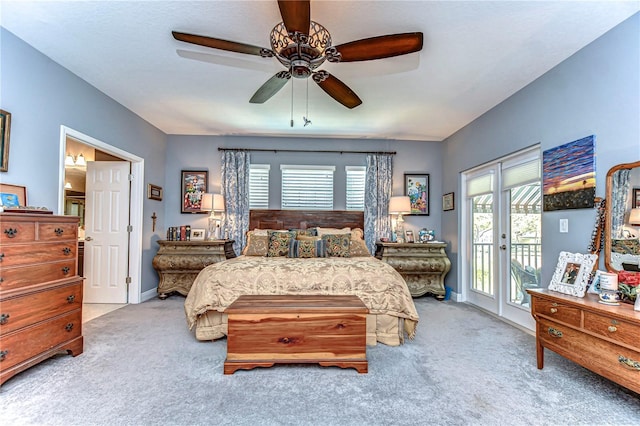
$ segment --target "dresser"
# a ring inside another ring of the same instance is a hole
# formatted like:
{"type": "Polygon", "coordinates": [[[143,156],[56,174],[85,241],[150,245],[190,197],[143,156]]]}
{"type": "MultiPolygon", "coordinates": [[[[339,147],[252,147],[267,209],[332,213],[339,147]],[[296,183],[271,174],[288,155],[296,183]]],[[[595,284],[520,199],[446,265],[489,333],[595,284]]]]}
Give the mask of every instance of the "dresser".
{"type": "Polygon", "coordinates": [[[580,298],[542,289],[528,289],[532,302],[532,314],[536,322],[537,368],[542,369],[544,365],[544,348],[549,349],[635,392],[640,393],[640,311],[633,311],[633,305],[622,303],[618,306],[610,306],[599,303],[597,295],[587,293],[584,298],[580,298]]]}
{"type": "Polygon", "coordinates": [[[38,214],[0,213],[0,384],[22,371],[61,352],[66,352],[76,356],[83,352],[82,322],[82,278],[77,275],[78,217],[38,214]]]}
{"type": "Polygon", "coordinates": [[[197,275],[204,267],[227,259],[236,257],[233,247],[234,240],[194,241],[178,241],[158,240],[159,249],[152,263],[159,276],[159,282],[157,291],[160,299],[166,299],[172,292],[178,292],[186,297],[197,275]]]}
{"type": "Polygon", "coordinates": [[[405,280],[413,297],[418,297],[428,293],[433,295],[439,300],[443,300],[445,296],[444,278],[451,268],[451,264],[445,251],[446,243],[397,243],[377,242],[375,257],[389,264],[400,273],[405,280]]]}

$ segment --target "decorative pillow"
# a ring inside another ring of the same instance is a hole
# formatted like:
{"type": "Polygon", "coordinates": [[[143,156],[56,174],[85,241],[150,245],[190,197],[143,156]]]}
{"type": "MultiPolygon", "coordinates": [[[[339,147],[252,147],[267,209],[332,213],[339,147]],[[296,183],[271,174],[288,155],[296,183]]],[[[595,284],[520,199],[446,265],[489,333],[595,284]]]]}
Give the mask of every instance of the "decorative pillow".
{"type": "Polygon", "coordinates": [[[267,257],[276,257],[287,256],[289,249],[289,244],[292,239],[295,239],[294,233],[287,231],[269,231],[269,244],[267,253],[267,257]]]}
{"type": "Polygon", "coordinates": [[[352,241],[353,240],[363,240],[364,238],[364,233],[362,229],[358,228],[355,228],[351,230],[352,241]]]}
{"type": "Polygon", "coordinates": [[[269,237],[266,235],[257,235],[252,231],[247,232],[247,244],[244,249],[242,254],[248,256],[266,256],[268,251],[269,243],[269,237]]]}
{"type": "Polygon", "coordinates": [[[312,240],[303,240],[293,239],[290,241],[288,257],[293,258],[302,258],[327,257],[325,241],[320,239],[312,240]]]}
{"type": "Polygon", "coordinates": [[[268,236],[268,232],[273,230],[263,229],[259,229],[257,228],[253,230],[255,231],[251,231],[255,234],[253,235],[264,236],[268,236]]]}
{"type": "Polygon", "coordinates": [[[372,255],[367,248],[365,241],[361,239],[355,239],[352,237],[350,244],[350,257],[369,257],[372,255]]]}
{"type": "Polygon", "coordinates": [[[346,234],[350,234],[352,230],[348,227],[346,227],[341,229],[333,228],[324,228],[318,227],[314,229],[318,230],[317,231],[317,235],[322,236],[330,234],[333,235],[346,234]]]}
{"type": "Polygon", "coordinates": [[[317,236],[317,234],[315,228],[312,228],[308,229],[292,229],[288,230],[295,233],[296,238],[300,236],[317,236]]]}
{"type": "Polygon", "coordinates": [[[350,244],[351,236],[350,232],[345,234],[326,234],[322,236],[322,240],[324,240],[326,245],[327,251],[327,255],[330,257],[350,257],[350,244]]]}
{"type": "Polygon", "coordinates": [[[297,235],[296,238],[297,240],[306,241],[315,241],[323,239],[319,236],[313,236],[297,235]]]}

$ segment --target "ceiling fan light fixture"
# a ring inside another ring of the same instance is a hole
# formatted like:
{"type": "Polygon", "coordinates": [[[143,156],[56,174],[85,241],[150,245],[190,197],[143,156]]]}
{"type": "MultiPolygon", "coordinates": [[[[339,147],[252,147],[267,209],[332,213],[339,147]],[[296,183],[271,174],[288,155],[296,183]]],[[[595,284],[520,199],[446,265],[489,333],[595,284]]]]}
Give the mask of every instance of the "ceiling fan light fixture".
{"type": "Polygon", "coordinates": [[[324,51],[331,46],[331,36],[327,29],[318,23],[311,21],[308,35],[299,32],[289,33],[283,22],[281,22],[274,27],[270,34],[270,41],[272,50],[279,61],[291,71],[292,76],[299,78],[307,78],[311,75],[312,71],[319,67],[327,58],[324,51]]]}

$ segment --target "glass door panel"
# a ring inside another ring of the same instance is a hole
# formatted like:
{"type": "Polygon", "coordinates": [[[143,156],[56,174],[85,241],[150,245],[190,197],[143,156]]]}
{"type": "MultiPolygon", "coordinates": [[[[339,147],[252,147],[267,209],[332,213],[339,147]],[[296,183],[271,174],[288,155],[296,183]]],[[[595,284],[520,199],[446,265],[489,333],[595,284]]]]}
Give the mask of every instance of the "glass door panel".
{"type": "Polygon", "coordinates": [[[491,296],[495,295],[494,270],[494,251],[493,246],[494,224],[492,209],[493,201],[493,196],[491,194],[472,197],[472,203],[473,207],[471,224],[472,234],[472,283],[471,288],[477,291],[491,296]]]}

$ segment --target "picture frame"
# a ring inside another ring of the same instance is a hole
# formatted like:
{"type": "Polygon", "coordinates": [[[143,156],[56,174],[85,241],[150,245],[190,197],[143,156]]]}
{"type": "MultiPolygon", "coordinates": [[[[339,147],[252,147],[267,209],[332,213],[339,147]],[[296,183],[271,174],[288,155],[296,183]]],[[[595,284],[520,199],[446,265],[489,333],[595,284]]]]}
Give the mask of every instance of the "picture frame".
{"type": "Polygon", "coordinates": [[[415,242],[413,230],[406,230],[405,233],[405,242],[408,243],[413,243],[415,242]]]}
{"type": "Polygon", "coordinates": [[[573,253],[562,251],[559,255],[556,269],[549,285],[547,289],[578,297],[584,297],[587,285],[588,285],[591,273],[597,260],[597,254],[589,254],[573,253]]]}
{"type": "Polygon", "coordinates": [[[203,241],[205,240],[206,230],[203,228],[192,228],[191,231],[191,235],[190,237],[191,241],[203,241]]]}
{"type": "Polygon", "coordinates": [[[404,173],[405,195],[409,196],[411,204],[411,213],[408,215],[422,215],[429,216],[430,195],[429,178],[430,175],[425,173],[414,174],[410,174],[404,173]]]}
{"type": "Polygon", "coordinates": [[[148,198],[153,200],[162,201],[163,197],[163,188],[159,186],[151,184],[148,184],[147,189],[147,196],[148,198]]]}
{"type": "Polygon", "coordinates": [[[25,186],[16,185],[10,184],[0,183],[0,200],[3,200],[2,205],[5,205],[4,200],[12,199],[10,207],[16,207],[13,201],[13,197],[9,197],[13,195],[17,197],[18,206],[27,206],[27,191],[25,186]]]}
{"type": "Polygon", "coordinates": [[[0,172],[8,172],[9,147],[10,137],[11,113],[7,111],[0,109],[0,172]]]}
{"type": "Polygon", "coordinates": [[[454,205],[454,194],[455,193],[452,192],[445,194],[442,197],[442,201],[443,211],[449,211],[454,210],[455,206],[454,205]]]}
{"type": "Polygon", "coordinates": [[[181,213],[184,214],[194,213],[199,214],[204,214],[208,212],[200,210],[203,194],[207,192],[208,178],[208,171],[197,171],[183,170],[181,173],[181,213]]]}
{"type": "Polygon", "coordinates": [[[640,208],[640,188],[633,188],[632,193],[633,196],[632,201],[632,208],[640,208]]]}

